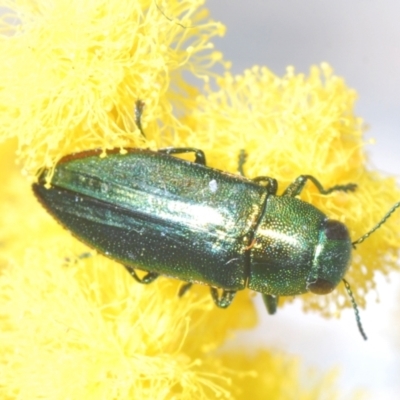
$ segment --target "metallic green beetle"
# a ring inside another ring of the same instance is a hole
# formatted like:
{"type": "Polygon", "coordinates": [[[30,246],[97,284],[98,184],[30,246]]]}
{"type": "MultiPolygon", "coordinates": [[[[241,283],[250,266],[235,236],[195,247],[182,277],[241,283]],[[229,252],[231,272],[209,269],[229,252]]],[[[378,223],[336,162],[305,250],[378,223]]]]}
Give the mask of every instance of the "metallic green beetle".
{"type": "MultiPolygon", "coordinates": [[[[295,198],[303,189],[307,181],[311,181],[323,195],[337,190],[352,191],[357,187],[353,184],[339,185],[326,190],[313,176],[302,175],[289,185],[281,196],[277,196],[277,181],[269,177],[259,177],[251,180],[207,167],[204,152],[191,148],[168,148],[156,152],[140,149],[130,149],[124,156],[117,151],[109,152],[106,158],[99,158],[99,151],[89,151],[67,156],[56,166],[49,190],[45,186],[48,171],[44,171],[33,188],[35,195],[48,211],[80,240],[105,255],[123,264],[132,276],[141,283],[149,283],[162,274],[186,281],[180,290],[181,295],[194,283],[209,285],[216,305],[224,308],[230,305],[236,292],[247,287],[262,294],[269,313],[275,313],[279,296],[298,295],[307,292],[326,295],[339,284],[348,269],[352,246],[347,228],[343,223],[329,218],[312,205],[295,198]],[[196,158],[194,164],[171,155],[194,151],[196,158]],[[149,272],[142,280],[137,276],[134,267],[149,272]],[[218,294],[217,288],[222,289],[222,295],[218,294]]],[[[362,241],[386,220],[397,204],[373,230],[363,236],[362,241]]],[[[360,332],[365,336],[355,307],[360,332]]]]}

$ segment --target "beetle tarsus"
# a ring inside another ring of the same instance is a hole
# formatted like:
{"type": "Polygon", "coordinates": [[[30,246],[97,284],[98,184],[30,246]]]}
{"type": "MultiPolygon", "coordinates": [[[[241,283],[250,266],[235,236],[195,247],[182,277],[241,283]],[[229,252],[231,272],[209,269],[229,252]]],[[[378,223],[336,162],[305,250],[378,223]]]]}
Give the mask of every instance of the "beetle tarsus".
{"type": "Polygon", "coordinates": [[[159,274],[154,272],[149,272],[142,278],[139,277],[136,273],[135,269],[132,268],[132,267],[125,265],[124,266],[132,277],[139,283],[144,284],[149,284],[153,282],[157,277],[158,279],[159,274]]]}
{"type": "Polygon", "coordinates": [[[180,288],[178,293],[178,297],[180,297],[184,296],[189,289],[190,289],[193,284],[192,282],[186,282],[188,283],[184,283],[180,288]]]}
{"type": "Polygon", "coordinates": [[[218,307],[223,308],[227,308],[231,304],[236,293],[236,291],[223,289],[222,292],[221,296],[219,296],[218,289],[213,287],[210,288],[212,298],[214,302],[218,307]]]}
{"type": "Polygon", "coordinates": [[[320,193],[326,195],[335,191],[343,191],[345,192],[350,191],[354,191],[358,185],[351,183],[344,185],[336,185],[328,189],[324,189],[322,185],[314,176],[310,175],[301,175],[293,182],[287,187],[283,194],[283,196],[295,197],[301,193],[305,186],[305,185],[309,179],[316,187],[320,193]]]}
{"type": "Polygon", "coordinates": [[[238,171],[240,175],[244,177],[245,176],[244,172],[243,167],[247,160],[247,154],[245,150],[243,149],[241,149],[239,153],[238,160],[238,171]]]}
{"type": "Polygon", "coordinates": [[[143,113],[143,110],[145,105],[144,101],[140,100],[137,100],[135,103],[135,112],[134,110],[135,116],[135,122],[143,137],[146,138],[146,136],[144,133],[141,122],[141,118],[143,113]]]}

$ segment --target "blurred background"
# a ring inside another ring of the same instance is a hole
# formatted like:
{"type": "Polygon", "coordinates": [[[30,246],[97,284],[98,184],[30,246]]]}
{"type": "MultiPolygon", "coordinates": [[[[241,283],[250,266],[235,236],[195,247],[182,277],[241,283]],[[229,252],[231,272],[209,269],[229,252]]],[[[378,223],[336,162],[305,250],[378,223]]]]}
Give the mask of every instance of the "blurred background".
{"type": "MultiPolygon", "coordinates": [[[[213,42],[232,63],[232,73],[240,73],[256,64],[266,66],[279,76],[283,76],[288,65],[294,66],[297,72],[308,74],[310,66],[326,61],[333,67],[335,74],[344,78],[348,86],[356,90],[359,96],[356,108],[357,115],[363,118],[368,128],[365,138],[375,138],[376,143],[367,147],[371,168],[396,176],[400,174],[400,3],[395,0],[337,0],[333,1],[315,0],[209,0],[205,6],[211,10],[212,18],[220,21],[228,27],[226,36],[213,42]]],[[[303,314],[299,303],[295,302],[280,309],[277,315],[268,317],[260,296],[256,297],[261,323],[257,332],[243,332],[228,346],[237,346],[240,341],[255,347],[262,345],[301,357],[305,364],[324,370],[339,366],[341,371],[339,381],[342,394],[350,394],[353,389],[365,389],[372,399],[398,399],[400,391],[400,273],[391,275],[388,279],[377,274],[377,294],[371,293],[367,300],[367,308],[361,311],[362,322],[368,336],[368,341],[364,342],[359,334],[352,309],[345,311],[340,319],[328,320],[313,314],[303,314]]]]}

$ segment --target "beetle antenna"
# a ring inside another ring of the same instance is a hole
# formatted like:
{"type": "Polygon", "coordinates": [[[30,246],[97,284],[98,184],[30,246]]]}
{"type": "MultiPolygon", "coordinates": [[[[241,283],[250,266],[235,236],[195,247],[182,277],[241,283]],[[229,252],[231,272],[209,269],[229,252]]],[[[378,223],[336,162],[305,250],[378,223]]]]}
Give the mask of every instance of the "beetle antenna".
{"type": "Polygon", "coordinates": [[[352,242],[353,247],[355,248],[355,246],[361,243],[365,240],[373,233],[385,223],[386,221],[392,214],[396,209],[400,207],[400,202],[394,204],[390,210],[387,213],[373,228],[358,239],[356,241],[352,242]]]}
{"type": "Polygon", "coordinates": [[[367,337],[362,326],[361,319],[359,313],[358,307],[356,303],[355,299],[350,286],[348,282],[344,279],[342,279],[343,282],[345,286],[347,292],[350,297],[354,311],[358,328],[360,333],[365,341],[366,339],[367,341],[367,337]]]}

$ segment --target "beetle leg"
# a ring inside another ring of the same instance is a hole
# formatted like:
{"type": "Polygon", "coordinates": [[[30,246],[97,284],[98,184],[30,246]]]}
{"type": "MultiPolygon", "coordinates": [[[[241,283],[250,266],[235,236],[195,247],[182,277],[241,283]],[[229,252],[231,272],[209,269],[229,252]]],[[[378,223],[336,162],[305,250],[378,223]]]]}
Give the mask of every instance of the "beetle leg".
{"type": "Polygon", "coordinates": [[[243,149],[241,150],[240,150],[238,158],[238,171],[241,176],[245,176],[244,172],[243,167],[246,162],[247,158],[247,154],[245,150],[243,149]]]}
{"type": "Polygon", "coordinates": [[[301,175],[293,182],[287,187],[282,196],[294,197],[300,194],[309,179],[316,187],[321,194],[328,194],[334,191],[354,191],[358,185],[351,183],[344,185],[336,185],[328,189],[324,189],[321,183],[314,177],[310,175],[301,175]]]}
{"type": "Polygon", "coordinates": [[[268,193],[272,195],[276,195],[278,187],[278,184],[276,179],[266,176],[258,176],[260,177],[253,178],[252,181],[256,183],[266,183],[266,186],[268,190],[268,193]]]}
{"type": "Polygon", "coordinates": [[[236,291],[223,289],[222,292],[221,296],[219,296],[218,291],[216,288],[212,287],[210,289],[212,298],[216,305],[221,308],[227,308],[231,303],[236,293],[236,291]]]}
{"type": "Polygon", "coordinates": [[[169,155],[174,154],[195,153],[195,163],[203,165],[206,165],[206,159],[205,155],[203,151],[199,149],[187,147],[188,148],[180,148],[168,147],[170,148],[159,149],[158,152],[164,153],[169,155]]]}
{"type": "Polygon", "coordinates": [[[144,133],[141,122],[141,118],[143,113],[143,111],[145,104],[142,100],[137,100],[135,103],[135,112],[134,110],[135,116],[135,122],[143,137],[146,138],[146,136],[144,133]]]}
{"type": "Polygon", "coordinates": [[[68,262],[77,262],[79,260],[87,258],[89,258],[93,255],[89,252],[86,252],[82,253],[76,257],[72,258],[68,257],[65,257],[65,261],[68,262]]]}
{"type": "Polygon", "coordinates": [[[142,284],[148,284],[154,281],[159,275],[158,273],[152,272],[148,272],[143,278],[139,278],[139,277],[136,273],[136,272],[132,267],[125,265],[124,266],[132,277],[138,282],[142,284]]]}
{"type": "Polygon", "coordinates": [[[188,283],[184,283],[180,288],[178,293],[178,297],[180,297],[184,296],[186,292],[190,289],[193,284],[192,282],[186,282],[188,283]]]}
{"type": "Polygon", "coordinates": [[[272,295],[268,294],[262,294],[262,297],[265,305],[269,314],[275,314],[277,310],[278,300],[279,300],[279,296],[272,295]]]}
{"type": "MultiPolygon", "coordinates": [[[[252,181],[256,183],[264,183],[268,190],[268,193],[272,195],[276,195],[278,187],[278,184],[276,179],[266,176],[258,176],[260,177],[253,178],[252,181]]],[[[238,161],[238,171],[240,175],[245,176],[244,172],[243,167],[247,159],[247,155],[246,150],[242,149],[239,154],[238,161]]]]}

